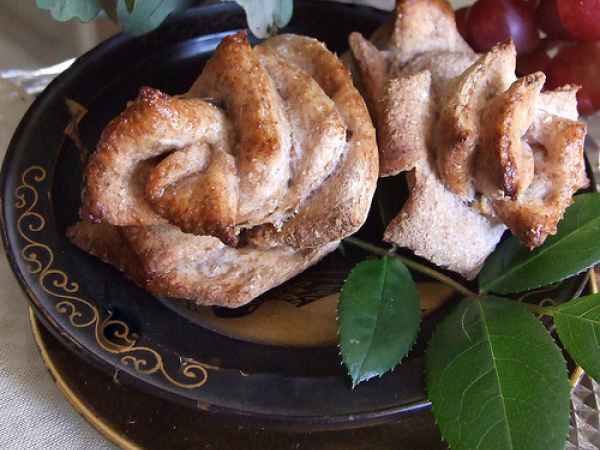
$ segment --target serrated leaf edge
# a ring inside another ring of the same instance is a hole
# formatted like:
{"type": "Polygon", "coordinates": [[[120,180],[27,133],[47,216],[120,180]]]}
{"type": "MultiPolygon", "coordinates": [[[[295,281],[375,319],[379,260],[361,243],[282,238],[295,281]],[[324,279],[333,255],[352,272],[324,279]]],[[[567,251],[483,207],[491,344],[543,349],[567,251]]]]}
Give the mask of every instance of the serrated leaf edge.
{"type": "Polygon", "coordinates": [[[525,290],[519,290],[497,291],[488,291],[482,290],[480,291],[482,295],[488,295],[499,294],[503,295],[510,294],[515,294],[525,292],[529,292],[536,289],[543,287],[549,286],[553,284],[559,284],[569,278],[577,276],[584,272],[588,270],[592,267],[598,264],[598,262],[595,262],[585,267],[579,271],[565,276],[546,284],[544,283],[533,285],[529,288],[525,290]]]}
{"type": "MultiPolygon", "coordinates": [[[[431,408],[433,418],[436,425],[440,431],[441,441],[450,444],[441,432],[441,428],[438,421],[436,411],[436,405],[429,398],[429,385],[428,380],[430,375],[427,363],[425,363],[424,367],[425,388],[431,408]]],[[[570,375],[565,358],[558,346],[556,340],[548,330],[540,323],[543,328],[552,340],[556,351],[560,356],[564,363],[564,375],[567,379],[570,375]]],[[[512,301],[515,303],[519,303],[510,299],[488,295],[487,297],[476,300],[463,298],[462,301],[494,301],[494,299],[498,299],[508,301],[512,301]]],[[[427,361],[427,355],[429,352],[431,347],[430,345],[437,331],[438,326],[442,322],[438,322],[432,335],[426,345],[425,354],[425,362],[427,361]]],[[[570,435],[570,430],[568,426],[564,437],[565,445],[570,435]]],[[[459,302],[457,306],[461,303],[459,302]]]]}
{"type": "MultiPolygon", "coordinates": [[[[359,368],[357,370],[358,376],[355,380],[355,375],[351,374],[352,381],[353,385],[353,389],[362,381],[366,381],[372,377],[365,377],[367,378],[360,377],[360,375],[363,370],[366,357],[371,350],[373,342],[373,335],[370,335],[369,340],[366,351],[361,360],[359,368]]],[[[383,262],[382,273],[381,279],[379,284],[381,286],[378,293],[378,298],[382,299],[383,295],[383,290],[388,278],[389,262],[389,257],[384,257],[380,260],[383,262]]],[[[379,302],[377,306],[377,314],[374,326],[374,329],[377,329],[382,312],[383,302],[379,302]]]]}
{"type": "MultiPolygon", "coordinates": [[[[588,364],[583,364],[573,356],[571,350],[567,346],[563,337],[563,330],[556,321],[556,317],[561,315],[567,317],[572,320],[581,320],[590,323],[595,323],[578,316],[562,311],[574,306],[575,303],[579,302],[583,302],[590,299],[590,297],[598,297],[598,303],[596,306],[600,306],[600,294],[594,293],[583,297],[580,297],[564,303],[553,308],[553,314],[555,318],[556,333],[565,349],[577,364],[587,371],[586,367],[588,364]]],[[[585,312],[587,314],[591,309],[585,312]]]]}
{"type": "MultiPolygon", "coordinates": [[[[343,353],[343,345],[338,341],[338,354],[341,360],[341,365],[346,366],[346,370],[352,381],[352,390],[354,390],[360,383],[368,381],[376,377],[381,378],[385,375],[394,371],[408,356],[414,347],[418,339],[422,326],[422,317],[419,321],[413,341],[411,342],[405,355],[400,359],[396,365],[376,376],[374,375],[361,379],[356,382],[350,373],[345,361],[343,353]]],[[[340,295],[337,308],[336,309],[336,322],[338,323],[337,334],[340,338],[340,312],[342,308],[342,298],[343,292],[346,286],[346,282],[361,263],[380,260],[379,259],[366,260],[362,261],[354,266],[345,278],[340,291],[340,295]]],[[[410,276],[413,274],[405,267],[410,276]]],[[[382,258],[393,258],[393,256],[386,256],[382,258]]],[[[400,261],[401,264],[404,264],[400,261]]]]}
{"type": "MultiPolygon", "coordinates": [[[[567,239],[576,232],[586,227],[590,224],[600,220],[600,216],[597,216],[581,228],[577,228],[565,236],[559,241],[552,244],[545,248],[541,248],[536,257],[547,252],[548,250],[553,248],[565,239],[567,239]]],[[[577,275],[582,272],[597,264],[597,261],[575,273],[569,274],[559,279],[547,284],[542,283],[525,290],[527,291],[565,280],[567,278],[577,275]]],[[[489,288],[489,284],[485,286],[479,285],[479,288],[482,293],[491,292],[502,294],[510,294],[524,291],[495,291],[489,288]]],[[[508,274],[512,273],[519,268],[523,267],[527,260],[526,260],[519,264],[515,267],[514,265],[510,267],[509,271],[500,277],[495,279],[493,284],[496,284],[500,280],[505,279],[508,274]]],[[[579,196],[575,196],[575,200],[572,206],[573,206],[578,198],[587,197],[587,194],[580,194],[579,196]]],[[[598,193],[589,193],[590,196],[598,193]]]]}

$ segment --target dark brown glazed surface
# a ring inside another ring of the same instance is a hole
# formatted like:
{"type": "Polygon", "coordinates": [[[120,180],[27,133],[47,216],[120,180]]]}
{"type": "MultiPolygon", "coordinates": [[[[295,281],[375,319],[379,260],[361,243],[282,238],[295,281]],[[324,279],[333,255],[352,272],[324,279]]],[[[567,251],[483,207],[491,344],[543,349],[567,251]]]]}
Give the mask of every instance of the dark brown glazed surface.
{"type": "MultiPolygon", "coordinates": [[[[232,2],[189,9],[153,33],[140,38],[116,36],[82,57],[43,92],[23,119],[8,150],[2,173],[3,236],[10,262],[36,313],[55,335],[75,353],[126,384],[133,384],[148,393],[196,410],[209,411],[222,420],[247,426],[271,427],[288,430],[330,430],[385,423],[428,406],[423,388],[422,365],[423,346],[436,320],[433,315],[424,322],[422,337],[410,356],[395,372],[352,390],[335,346],[318,338],[303,345],[250,338],[234,331],[217,332],[215,324],[193,317],[180,300],[158,300],[111,267],[71,245],[64,233],[76,221],[81,203],[82,168],[87,155],[63,134],[71,119],[65,101],[71,99],[89,111],[78,124],[84,148],[94,149],[103,128],[138,93],[140,86],[151,86],[171,95],[185,93],[222,37],[244,27],[244,12],[232,2]]],[[[345,247],[345,253],[334,252],[309,271],[245,307],[235,311],[212,310],[213,315],[233,318],[250,314],[266,302],[284,302],[297,308],[299,318],[315,317],[305,308],[335,293],[351,267],[368,255],[345,247]]],[[[284,32],[303,34],[323,40],[331,50],[341,54],[347,49],[347,35],[356,29],[368,35],[384,21],[387,15],[369,8],[315,1],[297,2],[293,20],[284,32]]],[[[384,229],[375,210],[358,236],[379,242],[384,229]]],[[[405,190],[402,184],[390,187],[392,206],[398,210],[405,190]]]]}
{"type": "Polygon", "coordinates": [[[49,361],[45,362],[58,372],[58,377],[65,382],[73,395],[93,412],[93,417],[85,417],[97,429],[100,421],[108,425],[111,433],[125,439],[131,443],[148,450],[159,449],[250,450],[282,450],[299,449],[322,450],[408,450],[420,449],[439,450],[448,448],[443,443],[429,411],[423,411],[404,418],[399,422],[382,426],[334,432],[286,433],[252,429],[239,426],[227,427],[203,413],[186,409],[119,383],[111,377],[80,360],[73,360],[71,353],[38,322],[32,326],[40,331],[38,345],[46,350],[49,361]]]}

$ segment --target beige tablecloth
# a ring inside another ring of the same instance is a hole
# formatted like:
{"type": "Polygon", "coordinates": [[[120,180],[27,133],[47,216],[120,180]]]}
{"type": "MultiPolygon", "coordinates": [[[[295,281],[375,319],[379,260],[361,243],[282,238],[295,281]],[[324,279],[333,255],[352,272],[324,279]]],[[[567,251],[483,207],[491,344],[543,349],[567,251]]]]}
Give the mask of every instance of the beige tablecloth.
{"type": "MultiPolygon", "coordinates": [[[[115,449],[72,409],[54,384],[41,359],[33,340],[28,321],[27,304],[5,257],[0,257],[0,449],[115,449]]],[[[4,153],[14,129],[32,100],[6,81],[0,80],[0,158],[4,158],[4,153]]]]}

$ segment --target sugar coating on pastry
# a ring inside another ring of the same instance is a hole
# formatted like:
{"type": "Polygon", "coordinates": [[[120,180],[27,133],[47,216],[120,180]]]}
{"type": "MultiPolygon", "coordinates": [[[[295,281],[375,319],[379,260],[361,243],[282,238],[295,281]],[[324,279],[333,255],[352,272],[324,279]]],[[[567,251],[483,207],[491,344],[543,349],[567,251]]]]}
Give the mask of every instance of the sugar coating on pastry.
{"type": "Polygon", "coordinates": [[[457,272],[470,279],[476,276],[486,257],[493,251],[507,226],[528,248],[538,247],[550,235],[556,233],[558,223],[571,203],[573,194],[588,184],[583,158],[583,144],[586,128],[577,118],[576,87],[568,86],[549,92],[540,92],[546,78],[541,72],[518,79],[515,75],[516,53],[512,42],[501,43],[483,55],[476,55],[458,34],[452,8],[445,0],[402,0],[397,3],[395,19],[374,33],[369,41],[355,32],[348,39],[362,88],[376,126],[380,155],[380,176],[393,176],[406,171],[409,175],[410,197],[399,214],[388,226],[384,239],[405,247],[441,266],[457,272]]]}
{"type": "Polygon", "coordinates": [[[385,232],[384,239],[389,242],[395,242],[412,249],[418,255],[424,257],[441,266],[451,268],[468,279],[475,278],[486,258],[494,249],[506,228],[502,223],[493,222],[473,208],[463,203],[459,198],[444,187],[438,177],[432,175],[433,168],[425,163],[415,167],[409,176],[411,180],[411,195],[399,214],[391,221],[385,232]],[[427,237],[435,236],[434,240],[427,237]]]}
{"type": "Polygon", "coordinates": [[[204,305],[215,305],[232,308],[242,306],[273,287],[286,281],[317,262],[337,247],[339,242],[333,242],[318,248],[298,250],[282,246],[265,250],[248,246],[238,249],[226,246],[217,238],[210,236],[198,236],[183,232],[175,226],[168,225],[118,227],[109,224],[80,221],[68,229],[67,236],[78,247],[122,271],[138,285],[156,296],[185,299],[204,305]]]}
{"type": "Polygon", "coordinates": [[[85,170],[81,221],[67,232],[74,244],[116,266],[153,294],[186,299],[197,303],[233,307],[243,305],[269,289],[298,274],[336,248],[340,240],[358,230],[367,217],[378,176],[378,158],[375,133],[365,102],[354,86],[350,74],[337,57],[316,39],[292,35],[280,35],[251,48],[244,32],[225,37],[189,91],[183,96],[171,96],[146,86],[124,111],[106,126],[85,170]]]}

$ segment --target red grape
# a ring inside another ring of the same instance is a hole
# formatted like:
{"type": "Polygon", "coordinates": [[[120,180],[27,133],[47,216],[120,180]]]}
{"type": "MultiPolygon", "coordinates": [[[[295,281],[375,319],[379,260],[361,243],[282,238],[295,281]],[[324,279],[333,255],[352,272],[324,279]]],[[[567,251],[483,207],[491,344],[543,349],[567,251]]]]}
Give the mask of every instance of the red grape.
{"type": "Polygon", "coordinates": [[[539,71],[546,72],[551,62],[553,57],[557,54],[559,50],[565,46],[572,45],[570,42],[545,38],[541,40],[538,49],[529,54],[521,55],[517,56],[517,67],[516,69],[517,75],[522,76],[539,71]]]}
{"type": "Polygon", "coordinates": [[[467,39],[467,23],[468,17],[469,7],[464,7],[455,11],[455,15],[456,25],[459,32],[463,38],[467,39]]]}
{"type": "Polygon", "coordinates": [[[582,42],[575,45],[562,47],[552,61],[548,68],[547,73],[548,78],[547,87],[551,89],[567,84],[574,84],[582,86],[577,95],[579,112],[582,114],[590,114],[596,110],[600,109],[600,68],[600,43],[582,42]]]}
{"type": "Polygon", "coordinates": [[[570,39],[571,37],[568,31],[564,28],[558,15],[557,0],[542,0],[537,10],[538,25],[540,29],[546,33],[549,37],[559,39],[570,39]]]}
{"type": "Polygon", "coordinates": [[[551,62],[551,58],[544,49],[540,48],[529,54],[517,56],[516,72],[518,76],[522,76],[533,73],[538,71],[545,72],[551,62]]]}
{"type": "Polygon", "coordinates": [[[512,37],[518,53],[523,54],[531,52],[536,49],[539,42],[539,35],[536,24],[534,11],[521,0],[478,0],[470,9],[467,22],[468,36],[468,41],[477,52],[489,51],[496,44],[512,37]]]}
{"type": "Polygon", "coordinates": [[[540,2],[540,0],[520,0],[527,5],[530,9],[535,10],[538,6],[540,2]]]}
{"type": "Polygon", "coordinates": [[[558,15],[563,26],[575,39],[587,41],[591,41],[600,40],[600,0],[557,0],[557,5],[558,15]]]}

